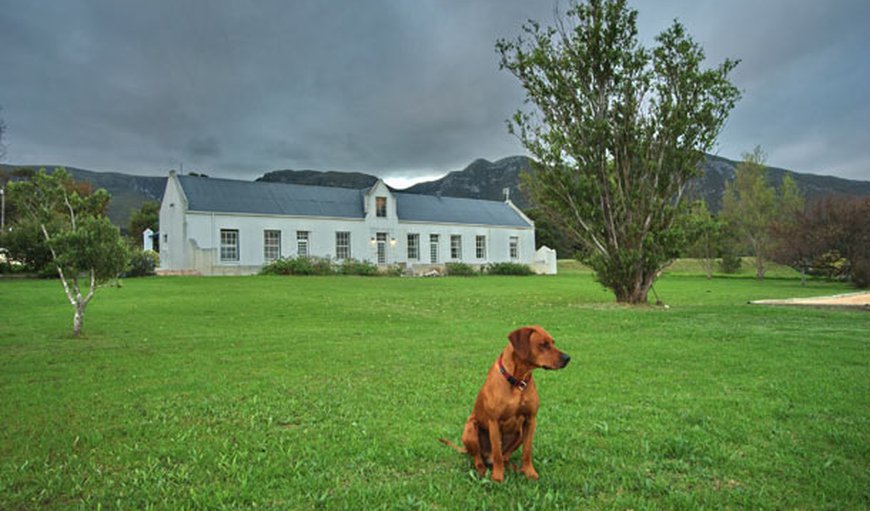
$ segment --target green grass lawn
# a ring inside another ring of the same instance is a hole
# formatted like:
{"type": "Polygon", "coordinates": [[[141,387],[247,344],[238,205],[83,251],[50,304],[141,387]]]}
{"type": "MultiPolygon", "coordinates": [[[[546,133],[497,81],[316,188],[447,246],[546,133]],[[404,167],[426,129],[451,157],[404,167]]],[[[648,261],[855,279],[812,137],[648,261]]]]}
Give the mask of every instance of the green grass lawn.
{"type": "Polygon", "coordinates": [[[812,280],[805,289],[794,279],[719,278],[712,280],[679,272],[667,273],[656,285],[657,294],[671,309],[621,307],[580,267],[554,277],[396,278],[324,277],[157,278],[126,280],[123,287],[101,289],[87,312],[84,339],[71,338],[72,311],[57,281],[0,280],[0,509],[182,509],[186,508],[367,509],[867,509],[870,505],[870,316],[864,312],[750,306],[748,300],[846,292],[845,285],[812,280]],[[445,435],[456,442],[487,370],[505,344],[508,331],[525,324],[542,324],[574,359],[565,371],[536,373],[541,401],[534,457],[541,480],[534,483],[511,471],[501,486],[475,476],[469,459],[436,442],[445,435]]]}

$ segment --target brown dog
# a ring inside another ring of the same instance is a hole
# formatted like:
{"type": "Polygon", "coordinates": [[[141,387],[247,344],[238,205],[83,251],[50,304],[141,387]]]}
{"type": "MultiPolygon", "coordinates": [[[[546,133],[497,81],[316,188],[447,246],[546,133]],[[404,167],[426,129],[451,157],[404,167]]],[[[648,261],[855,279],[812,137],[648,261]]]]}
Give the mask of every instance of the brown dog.
{"type": "Polygon", "coordinates": [[[539,477],[532,463],[532,444],[536,426],[536,416],[539,405],[539,396],[531,373],[535,368],[554,369],[565,368],[571,357],[556,349],[552,336],[539,326],[519,328],[508,335],[509,343],[491,367],[462,434],[463,450],[445,438],[439,440],[459,451],[473,456],[475,469],[481,476],[485,476],[487,464],[492,466],[492,480],[500,483],[504,478],[504,463],[522,443],[522,471],[528,478],[535,479],[539,477]]]}

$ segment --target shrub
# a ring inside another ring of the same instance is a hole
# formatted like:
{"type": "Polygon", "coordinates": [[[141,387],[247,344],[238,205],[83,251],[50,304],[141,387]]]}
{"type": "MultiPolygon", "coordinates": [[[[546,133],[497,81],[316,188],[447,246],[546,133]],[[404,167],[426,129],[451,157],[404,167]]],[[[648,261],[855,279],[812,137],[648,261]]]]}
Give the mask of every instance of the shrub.
{"type": "Polygon", "coordinates": [[[525,276],[534,274],[533,270],[527,265],[519,263],[507,262],[500,263],[492,263],[486,267],[486,273],[490,275],[510,275],[525,276]]]}
{"type": "Polygon", "coordinates": [[[156,269],[159,264],[159,255],[153,251],[147,250],[130,250],[129,257],[126,270],[123,274],[124,277],[138,277],[155,275],[156,269]]]}
{"type": "Polygon", "coordinates": [[[729,274],[735,274],[739,272],[742,265],[742,261],[741,257],[733,254],[724,254],[719,264],[719,268],[722,273],[729,274]]]}
{"type": "Polygon", "coordinates": [[[336,273],[335,265],[329,259],[314,257],[296,257],[294,258],[280,258],[266,265],[260,270],[260,274],[265,275],[331,275],[336,273]]]}
{"type": "Polygon", "coordinates": [[[446,274],[449,276],[471,276],[478,275],[474,268],[470,265],[465,263],[457,262],[449,262],[445,264],[446,270],[446,274]]]}
{"type": "Polygon", "coordinates": [[[381,273],[386,276],[400,277],[406,274],[406,267],[398,264],[394,264],[389,266],[381,273]]]}
{"type": "Polygon", "coordinates": [[[373,276],[378,275],[378,267],[373,263],[366,261],[361,261],[354,259],[346,259],[337,267],[338,273],[345,275],[350,275],[373,276]]]}

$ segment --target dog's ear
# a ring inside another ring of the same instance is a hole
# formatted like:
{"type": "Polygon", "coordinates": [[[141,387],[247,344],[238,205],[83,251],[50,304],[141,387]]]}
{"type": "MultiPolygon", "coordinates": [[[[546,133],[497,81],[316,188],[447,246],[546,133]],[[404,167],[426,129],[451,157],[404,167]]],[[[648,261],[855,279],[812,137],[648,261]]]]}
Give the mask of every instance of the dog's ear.
{"type": "Polygon", "coordinates": [[[528,359],[531,354],[530,338],[532,331],[532,329],[528,327],[522,327],[516,330],[515,330],[508,335],[508,338],[516,353],[523,359],[528,359]]]}

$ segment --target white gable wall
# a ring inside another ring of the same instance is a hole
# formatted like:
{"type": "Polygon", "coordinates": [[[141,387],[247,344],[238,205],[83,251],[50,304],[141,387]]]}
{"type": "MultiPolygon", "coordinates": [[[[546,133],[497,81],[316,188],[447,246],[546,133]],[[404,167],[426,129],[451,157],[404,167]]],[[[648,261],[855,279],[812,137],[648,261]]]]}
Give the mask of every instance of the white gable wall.
{"type": "Polygon", "coordinates": [[[161,269],[177,271],[191,268],[190,259],[186,217],[187,211],[187,200],[177,179],[175,173],[171,172],[168,180],[159,214],[160,230],[160,265],[161,269]]]}

